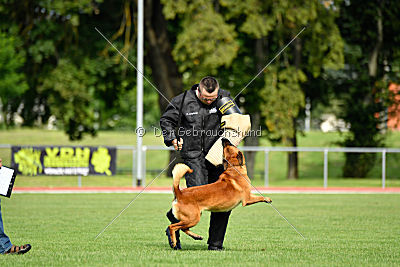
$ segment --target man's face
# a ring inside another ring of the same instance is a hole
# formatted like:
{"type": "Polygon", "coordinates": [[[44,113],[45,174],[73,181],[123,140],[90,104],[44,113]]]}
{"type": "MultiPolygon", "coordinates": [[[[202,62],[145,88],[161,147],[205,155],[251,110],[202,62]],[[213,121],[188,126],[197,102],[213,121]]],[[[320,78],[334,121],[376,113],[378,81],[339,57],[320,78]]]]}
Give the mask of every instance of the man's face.
{"type": "Polygon", "coordinates": [[[207,105],[209,105],[214,102],[217,98],[218,96],[218,92],[219,88],[217,88],[211,93],[207,92],[207,90],[206,90],[200,86],[198,88],[199,94],[198,98],[199,98],[201,102],[207,105]]]}

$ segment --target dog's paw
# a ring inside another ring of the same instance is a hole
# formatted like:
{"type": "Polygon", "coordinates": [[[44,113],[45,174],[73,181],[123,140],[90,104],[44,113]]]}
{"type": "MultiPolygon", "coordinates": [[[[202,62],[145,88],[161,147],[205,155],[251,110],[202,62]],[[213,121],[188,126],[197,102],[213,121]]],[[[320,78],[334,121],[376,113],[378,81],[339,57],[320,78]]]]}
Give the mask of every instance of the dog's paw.
{"type": "Polygon", "coordinates": [[[272,202],[271,198],[267,197],[265,197],[265,202],[270,203],[272,202]]]}
{"type": "Polygon", "coordinates": [[[203,240],[203,237],[199,235],[195,236],[193,236],[193,239],[198,240],[203,240]]]}

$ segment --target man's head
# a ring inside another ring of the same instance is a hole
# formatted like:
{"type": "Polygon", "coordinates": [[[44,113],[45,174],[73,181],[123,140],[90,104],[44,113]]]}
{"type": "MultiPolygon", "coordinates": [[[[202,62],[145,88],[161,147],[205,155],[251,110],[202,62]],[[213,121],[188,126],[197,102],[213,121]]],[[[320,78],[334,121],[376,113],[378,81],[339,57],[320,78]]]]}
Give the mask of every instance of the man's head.
{"type": "Polygon", "coordinates": [[[202,79],[199,84],[198,93],[198,97],[203,104],[209,105],[217,99],[218,95],[219,87],[219,83],[214,77],[208,76],[203,78],[202,79]]]}

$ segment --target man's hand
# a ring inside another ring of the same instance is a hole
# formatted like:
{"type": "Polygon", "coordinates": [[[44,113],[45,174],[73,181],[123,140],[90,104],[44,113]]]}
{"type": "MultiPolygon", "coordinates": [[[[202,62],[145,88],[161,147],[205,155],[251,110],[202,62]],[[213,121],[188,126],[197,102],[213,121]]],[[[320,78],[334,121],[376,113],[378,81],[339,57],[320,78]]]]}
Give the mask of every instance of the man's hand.
{"type": "Polygon", "coordinates": [[[2,159],[0,157],[0,169],[2,166],[2,159]]]}
{"type": "Polygon", "coordinates": [[[177,139],[174,139],[172,142],[173,145],[175,150],[177,151],[182,150],[183,140],[181,137],[179,142],[177,142],[177,139]]]}

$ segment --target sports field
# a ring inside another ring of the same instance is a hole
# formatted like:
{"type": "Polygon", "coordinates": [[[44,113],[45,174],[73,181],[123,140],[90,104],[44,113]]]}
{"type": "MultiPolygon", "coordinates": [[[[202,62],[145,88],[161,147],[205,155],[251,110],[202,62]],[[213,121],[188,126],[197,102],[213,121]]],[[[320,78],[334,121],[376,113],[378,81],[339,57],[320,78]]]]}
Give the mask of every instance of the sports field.
{"type": "MultiPolygon", "coordinates": [[[[243,208],[239,206],[232,213],[224,246],[227,250],[220,252],[207,251],[206,241],[196,241],[184,235],[182,239],[182,251],[173,251],[168,245],[164,231],[168,223],[164,215],[170,207],[173,194],[143,194],[94,242],[96,236],[137,194],[15,194],[9,199],[2,199],[2,209],[6,232],[15,244],[31,243],[33,247],[29,253],[19,256],[0,256],[0,266],[25,266],[61,265],[65,266],[124,265],[164,265],[227,266],[292,265],[375,266],[400,265],[400,194],[342,195],[272,194],[273,204],[302,232],[306,239],[300,236],[267,204],[263,203],[243,208]]],[[[207,238],[209,212],[204,212],[200,224],[191,230],[207,238]]]]}

